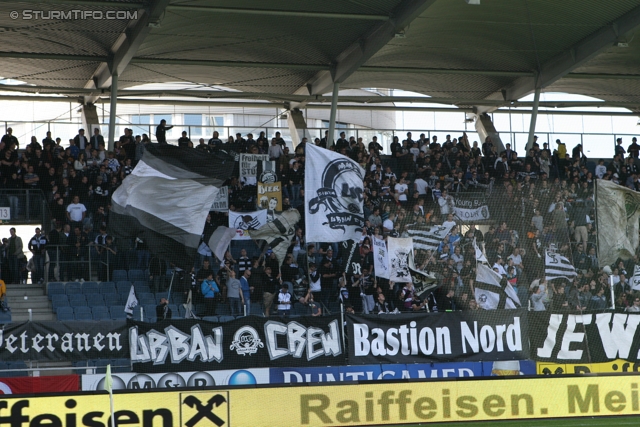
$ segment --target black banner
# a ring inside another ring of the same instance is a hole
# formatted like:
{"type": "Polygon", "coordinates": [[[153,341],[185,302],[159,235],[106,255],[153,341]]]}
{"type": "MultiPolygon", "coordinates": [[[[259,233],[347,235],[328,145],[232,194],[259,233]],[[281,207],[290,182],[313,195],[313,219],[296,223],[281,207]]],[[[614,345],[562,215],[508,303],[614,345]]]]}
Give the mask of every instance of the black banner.
{"type": "Polygon", "coordinates": [[[134,371],[140,373],[163,372],[200,371],[220,369],[240,369],[266,367],[315,366],[345,365],[345,357],[342,345],[339,316],[331,316],[288,319],[249,316],[225,323],[217,323],[195,320],[169,320],[154,324],[128,320],[130,353],[134,371]]]}
{"type": "Polygon", "coordinates": [[[640,313],[623,313],[605,312],[580,314],[537,312],[531,312],[530,317],[531,327],[530,341],[532,356],[535,360],[559,363],[591,363],[606,362],[618,359],[623,359],[633,362],[640,361],[640,313]]]}
{"type": "Polygon", "coordinates": [[[495,311],[471,311],[461,312],[376,315],[363,316],[347,315],[347,333],[349,344],[349,364],[354,365],[377,363],[414,363],[437,362],[520,360],[529,358],[529,344],[527,338],[527,312],[523,310],[497,310],[495,311]]]}
{"type": "Polygon", "coordinates": [[[0,360],[5,361],[75,361],[91,359],[107,359],[128,358],[129,350],[125,321],[104,321],[100,322],[86,321],[68,321],[66,322],[28,322],[7,325],[0,333],[0,360]]]}
{"type": "Polygon", "coordinates": [[[340,252],[340,256],[343,261],[344,272],[347,274],[355,274],[360,275],[362,274],[361,263],[361,258],[359,250],[360,248],[359,244],[355,241],[350,239],[342,242],[339,248],[340,252]]]}

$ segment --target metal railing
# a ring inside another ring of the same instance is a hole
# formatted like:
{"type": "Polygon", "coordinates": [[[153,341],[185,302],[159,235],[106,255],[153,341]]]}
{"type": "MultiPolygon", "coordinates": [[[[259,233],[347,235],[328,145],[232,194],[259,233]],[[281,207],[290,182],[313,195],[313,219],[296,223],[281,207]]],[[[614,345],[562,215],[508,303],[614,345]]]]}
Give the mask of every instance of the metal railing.
{"type": "Polygon", "coordinates": [[[0,220],[2,224],[43,224],[46,230],[51,221],[51,215],[45,195],[40,189],[0,189],[0,220]]]}
{"type": "Polygon", "coordinates": [[[81,278],[88,281],[93,279],[95,272],[98,280],[107,279],[103,281],[110,281],[111,275],[111,265],[116,261],[114,255],[109,251],[105,249],[104,256],[98,253],[98,249],[105,247],[90,241],[89,244],[78,247],[69,244],[59,245],[48,245],[47,250],[49,257],[48,269],[45,269],[45,282],[48,277],[53,277],[55,281],[71,281],[81,278]]]}

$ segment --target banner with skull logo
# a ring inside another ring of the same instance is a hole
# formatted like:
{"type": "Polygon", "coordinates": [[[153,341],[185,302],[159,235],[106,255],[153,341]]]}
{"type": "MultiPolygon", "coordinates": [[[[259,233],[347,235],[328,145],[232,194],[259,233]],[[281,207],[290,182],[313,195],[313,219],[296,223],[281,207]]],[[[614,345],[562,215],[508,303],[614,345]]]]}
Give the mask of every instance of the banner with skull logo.
{"type": "Polygon", "coordinates": [[[388,280],[396,282],[411,282],[412,280],[410,266],[413,265],[413,243],[412,238],[396,238],[388,237],[388,251],[390,276],[388,280]]]}

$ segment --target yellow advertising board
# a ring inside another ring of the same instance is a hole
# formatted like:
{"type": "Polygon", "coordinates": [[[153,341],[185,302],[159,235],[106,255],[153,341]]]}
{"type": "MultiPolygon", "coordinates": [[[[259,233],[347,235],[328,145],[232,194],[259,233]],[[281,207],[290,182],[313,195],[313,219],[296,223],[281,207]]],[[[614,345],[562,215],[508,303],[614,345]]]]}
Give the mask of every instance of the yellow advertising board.
{"type": "MultiPolygon", "coordinates": [[[[640,400],[638,396],[638,376],[569,377],[559,376],[516,379],[499,379],[386,383],[371,383],[354,385],[313,386],[157,392],[115,393],[114,398],[116,424],[146,427],[243,427],[386,425],[428,422],[467,421],[623,415],[640,414],[640,400]]],[[[46,397],[9,397],[0,401],[0,424],[15,426],[106,427],[110,425],[109,397],[106,393],[46,397]]]]}
{"type": "Polygon", "coordinates": [[[581,374],[594,373],[625,373],[640,372],[640,362],[630,362],[622,359],[618,359],[613,361],[601,363],[573,364],[561,364],[541,362],[536,363],[537,373],[541,375],[581,374]]]}

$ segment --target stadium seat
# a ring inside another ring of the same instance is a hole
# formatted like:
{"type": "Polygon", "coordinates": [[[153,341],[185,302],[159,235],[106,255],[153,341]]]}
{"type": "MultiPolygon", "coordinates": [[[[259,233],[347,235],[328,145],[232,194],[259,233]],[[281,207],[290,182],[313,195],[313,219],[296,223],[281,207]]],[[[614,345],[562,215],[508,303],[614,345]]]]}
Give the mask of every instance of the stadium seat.
{"type": "Polygon", "coordinates": [[[169,308],[171,311],[173,319],[174,318],[183,318],[183,316],[181,316],[177,305],[175,304],[169,304],[169,308]]]}
{"type": "Polygon", "coordinates": [[[231,309],[229,304],[218,304],[216,310],[216,314],[219,315],[231,315],[231,309]]]}
{"type": "Polygon", "coordinates": [[[159,304],[162,298],[167,298],[168,296],[168,292],[164,291],[166,292],[159,292],[155,294],[156,302],[156,304],[159,304]]]}
{"type": "Polygon", "coordinates": [[[147,282],[148,278],[145,273],[144,270],[138,269],[130,269],[128,272],[128,280],[132,282],[141,281],[147,282]]]}
{"type": "Polygon", "coordinates": [[[132,372],[131,367],[131,360],[129,359],[115,359],[113,360],[112,361],[112,372],[115,373],[127,373],[132,372]]]}
{"type": "Polygon", "coordinates": [[[138,303],[142,305],[154,305],[156,301],[153,293],[138,293],[137,295],[138,299],[138,303]]]}
{"type": "Polygon", "coordinates": [[[111,280],[116,283],[120,281],[128,281],[128,275],[126,270],[114,270],[113,273],[113,277],[111,277],[111,280]]]}
{"type": "Polygon", "coordinates": [[[78,282],[67,282],[65,285],[65,292],[67,295],[78,294],[82,294],[82,284],[78,282]]]}
{"type": "Polygon", "coordinates": [[[65,294],[54,294],[52,297],[52,307],[55,312],[59,307],[68,307],[70,306],[68,298],[69,297],[65,294]]]}
{"type": "Polygon", "coordinates": [[[96,306],[92,308],[92,312],[93,318],[94,320],[99,321],[111,320],[111,316],[109,310],[109,308],[105,306],[96,306]]]}
{"type": "Polygon", "coordinates": [[[308,306],[297,302],[293,304],[292,310],[292,314],[303,316],[309,315],[311,314],[308,306]]]}
{"type": "Polygon", "coordinates": [[[117,294],[117,291],[114,283],[112,282],[101,282],[99,286],[99,293],[104,294],[117,294]]]}
{"type": "Polygon", "coordinates": [[[105,374],[106,372],[106,367],[111,364],[112,364],[112,360],[110,359],[97,359],[95,362],[96,370],[95,368],[95,373],[98,374],[105,374]]]}
{"type": "Polygon", "coordinates": [[[49,282],[47,286],[47,294],[50,300],[52,299],[52,295],[59,294],[65,294],[66,296],[64,283],[60,282],[49,282]]]}
{"type": "Polygon", "coordinates": [[[185,302],[185,298],[183,293],[181,292],[173,292],[172,290],[171,295],[170,302],[173,303],[178,304],[182,304],[185,302]]]}
{"type": "Polygon", "coordinates": [[[203,317],[203,320],[211,322],[217,322],[219,321],[219,317],[217,316],[207,316],[203,317]]]}
{"type": "Polygon", "coordinates": [[[68,307],[60,307],[56,309],[56,313],[58,321],[69,321],[74,320],[74,311],[72,307],[66,306],[68,307]]]}
{"type": "Polygon", "coordinates": [[[85,295],[88,307],[104,306],[105,304],[104,299],[102,294],[96,293],[91,293],[85,295]]]}
{"type": "Polygon", "coordinates": [[[25,362],[23,361],[15,361],[13,362],[9,362],[7,365],[7,369],[11,370],[11,372],[8,372],[8,377],[23,377],[28,376],[27,366],[25,362]],[[18,371],[15,371],[19,369],[23,369],[18,371]]]}
{"type": "Polygon", "coordinates": [[[143,305],[144,315],[145,318],[148,317],[154,316],[155,318],[156,312],[156,305],[154,304],[150,304],[146,305],[143,305]]]}
{"type": "Polygon", "coordinates": [[[84,306],[82,307],[74,307],[74,312],[75,320],[84,321],[89,321],[94,320],[93,317],[92,313],[91,308],[84,306]]]}
{"type": "Polygon", "coordinates": [[[4,312],[0,311],[0,325],[2,325],[12,323],[12,318],[11,311],[4,312]]]}
{"type": "Polygon", "coordinates": [[[83,283],[82,282],[81,288],[82,286],[82,293],[84,294],[99,293],[99,286],[97,282],[88,281],[83,283]]]}
{"type": "Polygon", "coordinates": [[[110,309],[111,318],[114,320],[126,319],[127,315],[124,311],[125,307],[124,305],[119,305],[115,306],[112,306],[110,309]]]}
{"type": "Polygon", "coordinates": [[[230,315],[222,315],[220,316],[219,317],[219,322],[223,323],[235,320],[235,317],[230,315]]]}
{"type": "Polygon", "coordinates": [[[103,294],[104,302],[104,304],[108,307],[121,304],[120,297],[117,293],[106,293],[108,294],[103,294]]]}
{"type": "Polygon", "coordinates": [[[130,291],[132,284],[130,281],[126,280],[122,281],[120,281],[116,282],[116,287],[117,293],[121,294],[126,293],[127,295],[130,291]]]}
{"type": "Polygon", "coordinates": [[[263,317],[264,315],[261,304],[256,302],[250,304],[250,314],[263,317]]]}
{"type": "Polygon", "coordinates": [[[134,283],[133,281],[134,288],[136,293],[147,292],[147,293],[151,293],[151,291],[149,285],[146,281],[135,281],[134,283]]]}
{"type": "Polygon", "coordinates": [[[74,307],[81,306],[87,306],[87,303],[85,295],[81,294],[73,294],[69,295],[69,302],[70,306],[74,307]]]}

